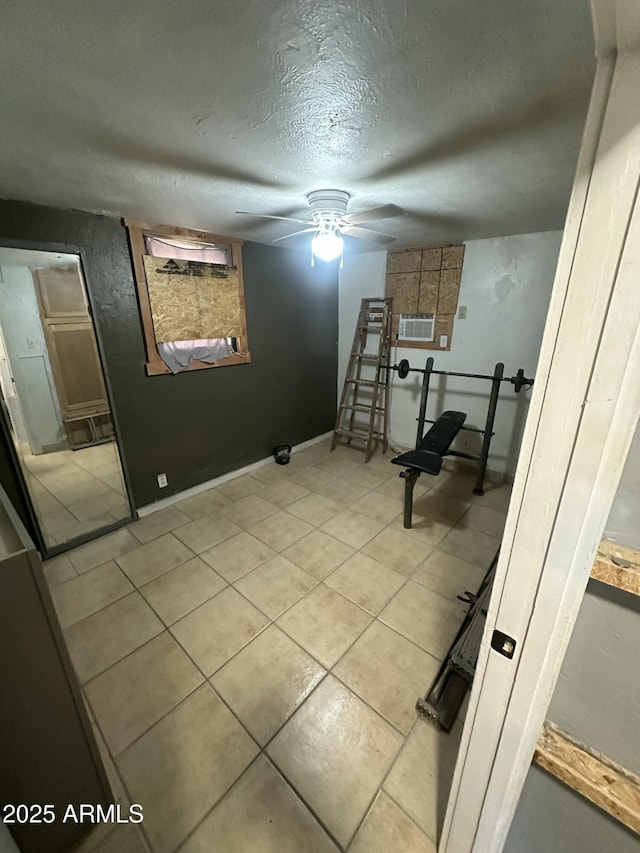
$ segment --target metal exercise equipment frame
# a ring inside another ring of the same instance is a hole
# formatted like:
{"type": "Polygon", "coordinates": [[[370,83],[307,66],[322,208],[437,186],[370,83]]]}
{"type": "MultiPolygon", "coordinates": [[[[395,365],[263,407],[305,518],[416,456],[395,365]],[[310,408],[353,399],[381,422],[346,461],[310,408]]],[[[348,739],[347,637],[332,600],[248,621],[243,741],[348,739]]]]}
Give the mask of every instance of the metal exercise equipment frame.
{"type": "MultiPolygon", "coordinates": [[[[479,466],[478,476],[472,494],[484,495],[484,481],[491,442],[501,383],[508,382],[513,385],[516,394],[524,387],[532,387],[534,380],[525,376],[521,367],[513,377],[504,377],[504,364],[500,362],[496,363],[493,375],[450,371],[433,370],[434,358],[429,356],[424,369],[411,367],[407,359],[402,359],[398,365],[384,365],[388,369],[396,371],[402,380],[411,372],[422,373],[423,379],[415,449],[418,449],[424,435],[424,424],[437,422],[426,418],[426,412],[431,376],[436,375],[457,377],[491,381],[491,390],[484,429],[462,426],[461,429],[483,435],[482,449],[479,455],[453,450],[447,450],[445,455],[458,457],[477,462],[479,466]]],[[[399,475],[405,479],[404,528],[411,528],[413,491],[415,483],[421,472],[416,469],[408,468],[399,475]]]]}

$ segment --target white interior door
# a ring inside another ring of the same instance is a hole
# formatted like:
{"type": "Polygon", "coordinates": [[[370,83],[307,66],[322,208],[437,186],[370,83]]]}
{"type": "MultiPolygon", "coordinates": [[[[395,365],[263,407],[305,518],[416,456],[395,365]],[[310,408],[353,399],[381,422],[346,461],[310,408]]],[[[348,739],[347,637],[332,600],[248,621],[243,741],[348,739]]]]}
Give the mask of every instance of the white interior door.
{"type": "Polygon", "coordinates": [[[640,211],[637,200],[640,177],[640,52],[629,49],[629,33],[640,31],[640,8],[623,0],[619,3],[595,4],[598,66],[520,458],[496,578],[440,846],[441,853],[498,853],[503,847],[584,592],[592,564],[640,412],[640,211]],[[511,661],[489,646],[495,628],[516,639],[515,655],[511,661]]]}

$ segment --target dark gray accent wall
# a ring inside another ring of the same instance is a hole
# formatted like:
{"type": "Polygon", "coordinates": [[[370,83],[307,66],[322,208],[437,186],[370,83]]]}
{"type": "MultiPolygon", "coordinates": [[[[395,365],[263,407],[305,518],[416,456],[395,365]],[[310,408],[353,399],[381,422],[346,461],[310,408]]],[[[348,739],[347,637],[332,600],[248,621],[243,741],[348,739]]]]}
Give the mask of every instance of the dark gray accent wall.
{"type": "MultiPolygon", "coordinates": [[[[298,443],[332,429],[336,408],[338,317],[338,264],[309,266],[309,253],[251,243],[243,246],[244,281],[249,342],[253,360],[251,364],[148,378],[145,371],[145,351],[125,229],[119,220],[77,211],[56,209],[23,202],[0,200],[0,244],[4,240],[77,246],[82,250],[88,287],[93,306],[96,325],[103,344],[115,410],[120,426],[124,455],[137,508],[266,457],[276,442],[298,443]],[[161,471],[168,475],[169,487],[159,490],[156,477],[161,471]]],[[[6,461],[0,458],[0,469],[5,473],[6,461]]],[[[15,486],[8,481],[8,492],[15,486]]]]}
{"type": "Polygon", "coordinates": [[[615,820],[535,765],[529,772],[504,849],[503,853],[638,853],[639,846],[638,837],[615,820]]]}

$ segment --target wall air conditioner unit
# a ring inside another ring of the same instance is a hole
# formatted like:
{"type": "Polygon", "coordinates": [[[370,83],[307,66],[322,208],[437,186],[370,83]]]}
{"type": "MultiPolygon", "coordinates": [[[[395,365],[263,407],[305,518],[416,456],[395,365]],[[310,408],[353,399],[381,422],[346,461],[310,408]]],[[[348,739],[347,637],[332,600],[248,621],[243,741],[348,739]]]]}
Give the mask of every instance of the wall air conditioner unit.
{"type": "Polygon", "coordinates": [[[435,314],[401,314],[399,320],[399,326],[398,341],[424,341],[433,342],[435,335],[435,314]]]}

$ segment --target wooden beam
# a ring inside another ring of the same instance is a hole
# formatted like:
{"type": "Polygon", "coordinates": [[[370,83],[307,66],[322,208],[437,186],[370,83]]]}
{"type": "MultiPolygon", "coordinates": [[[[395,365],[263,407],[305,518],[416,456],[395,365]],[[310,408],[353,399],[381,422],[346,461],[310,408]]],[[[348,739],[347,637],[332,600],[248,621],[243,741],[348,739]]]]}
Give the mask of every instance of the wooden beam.
{"type": "Polygon", "coordinates": [[[640,550],[632,549],[606,539],[602,538],[591,573],[591,577],[599,581],[624,590],[636,595],[640,595],[640,550]]]}
{"type": "Polygon", "coordinates": [[[580,744],[547,720],[540,735],[533,761],[581,795],[635,832],[640,834],[640,778],[603,755],[580,744]]]}

